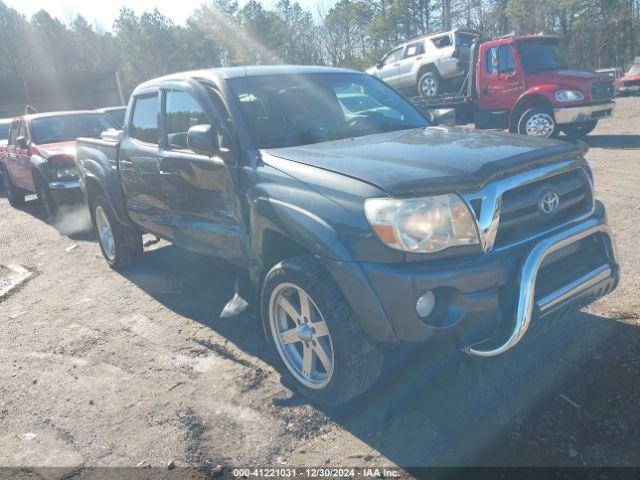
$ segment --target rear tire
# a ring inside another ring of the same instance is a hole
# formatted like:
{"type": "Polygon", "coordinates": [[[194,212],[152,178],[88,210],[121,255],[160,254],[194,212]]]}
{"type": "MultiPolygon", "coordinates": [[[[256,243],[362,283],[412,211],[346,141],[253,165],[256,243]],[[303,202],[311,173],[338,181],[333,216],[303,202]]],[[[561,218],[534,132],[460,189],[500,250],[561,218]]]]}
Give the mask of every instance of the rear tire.
{"type": "Polygon", "coordinates": [[[578,124],[567,125],[560,127],[561,131],[565,133],[568,137],[577,138],[583,137],[587,135],[593,131],[597,126],[598,120],[594,120],[592,121],[586,122],[578,124]]]}
{"type": "Polygon", "coordinates": [[[555,138],[559,133],[559,129],[554,117],[553,112],[550,107],[543,105],[539,105],[525,111],[521,116],[518,121],[517,127],[518,133],[531,136],[543,138],[555,138]]]}
{"type": "Polygon", "coordinates": [[[432,98],[442,91],[442,84],[443,82],[440,76],[436,72],[430,71],[421,76],[418,82],[418,92],[422,98],[426,99],[430,99],[432,98]]]}
{"type": "Polygon", "coordinates": [[[109,203],[103,195],[98,195],[91,203],[91,216],[102,253],[109,266],[115,270],[123,269],[133,264],[143,254],[142,233],[138,230],[126,227],[119,222],[113,213],[109,203]]]}
{"type": "Polygon", "coordinates": [[[309,254],[279,262],[269,271],[263,283],[261,294],[261,315],[268,341],[284,368],[280,369],[283,375],[294,382],[296,389],[319,405],[334,406],[347,402],[370,388],[378,377],[383,365],[384,355],[379,345],[364,333],[339,288],[325,269],[309,254]]]}
{"type": "Polygon", "coordinates": [[[5,191],[10,205],[15,208],[19,207],[24,205],[25,201],[25,192],[18,187],[14,186],[11,180],[8,170],[5,165],[0,165],[2,169],[2,175],[5,187],[5,191]]]}
{"type": "Polygon", "coordinates": [[[50,192],[46,182],[39,173],[33,172],[33,176],[37,197],[43,207],[47,220],[53,220],[58,212],[58,206],[50,192]]]}

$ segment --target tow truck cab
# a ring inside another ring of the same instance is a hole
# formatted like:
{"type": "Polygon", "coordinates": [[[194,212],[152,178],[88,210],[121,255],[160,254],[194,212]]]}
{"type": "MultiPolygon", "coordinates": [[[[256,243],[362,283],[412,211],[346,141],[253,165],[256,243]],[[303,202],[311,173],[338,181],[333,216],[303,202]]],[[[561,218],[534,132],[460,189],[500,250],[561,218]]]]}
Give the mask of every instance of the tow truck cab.
{"type": "Polygon", "coordinates": [[[472,60],[475,64],[472,70],[475,82],[471,82],[472,96],[475,100],[474,119],[478,128],[508,128],[512,131],[533,135],[552,136],[562,129],[566,133],[587,133],[595,128],[597,121],[612,114],[615,91],[613,82],[604,80],[592,73],[568,69],[559,37],[544,35],[512,35],[476,44],[472,60]]]}

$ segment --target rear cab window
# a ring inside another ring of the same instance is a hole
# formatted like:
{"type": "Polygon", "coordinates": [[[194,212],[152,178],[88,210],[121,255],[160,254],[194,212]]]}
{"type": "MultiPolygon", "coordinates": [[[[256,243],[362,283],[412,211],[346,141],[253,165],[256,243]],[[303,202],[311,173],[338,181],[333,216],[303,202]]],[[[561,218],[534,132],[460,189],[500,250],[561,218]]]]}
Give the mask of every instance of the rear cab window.
{"type": "Polygon", "coordinates": [[[129,128],[129,137],[145,143],[157,145],[159,136],[158,123],[158,92],[143,94],[135,97],[133,105],[133,112],[129,128]]]}

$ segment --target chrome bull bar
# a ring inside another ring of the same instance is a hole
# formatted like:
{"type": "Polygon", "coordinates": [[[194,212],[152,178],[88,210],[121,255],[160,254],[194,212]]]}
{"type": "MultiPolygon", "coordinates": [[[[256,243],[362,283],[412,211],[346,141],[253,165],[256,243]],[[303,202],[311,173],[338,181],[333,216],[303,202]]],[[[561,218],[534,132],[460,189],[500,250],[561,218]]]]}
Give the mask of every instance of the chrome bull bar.
{"type": "Polygon", "coordinates": [[[520,271],[519,295],[515,322],[513,330],[509,338],[503,343],[497,347],[484,350],[475,346],[467,347],[462,350],[473,356],[490,357],[500,355],[513,347],[520,342],[528,329],[536,306],[543,312],[575,296],[612,277],[618,267],[617,256],[614,243],[611,238],[610,231],[603,218],[593,218],[542,240],[535,246],[524,261],[520,271]],[[597,233],[605,235],[605,247],[607,251],[609,264],[602,265],[590,272],[578,278],[554,292],[535,302],[535,289],[538,273],[543,262],[548,255],[566,246],[597,233]]]}

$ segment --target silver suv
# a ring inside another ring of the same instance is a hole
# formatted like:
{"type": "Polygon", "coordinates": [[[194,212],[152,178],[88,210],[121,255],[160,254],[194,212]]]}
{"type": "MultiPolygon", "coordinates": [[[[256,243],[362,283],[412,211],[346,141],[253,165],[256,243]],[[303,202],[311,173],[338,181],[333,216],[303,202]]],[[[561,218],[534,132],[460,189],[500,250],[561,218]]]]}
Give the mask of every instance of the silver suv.
{"type": "Polygon", "coordinates": [[[376,76],[398,90],[412,94],[417,91],[423,98],[429,98],[441,93],[451,92],[459,89],[463,82],[467,71],[471,46],[474,41],[480,37],[478,32],[471,30],[456,29],[451,31],[420,37],[401,44],[383,56],[381,60],[373,67],[366,71],[370,74],[376,76]]]}

